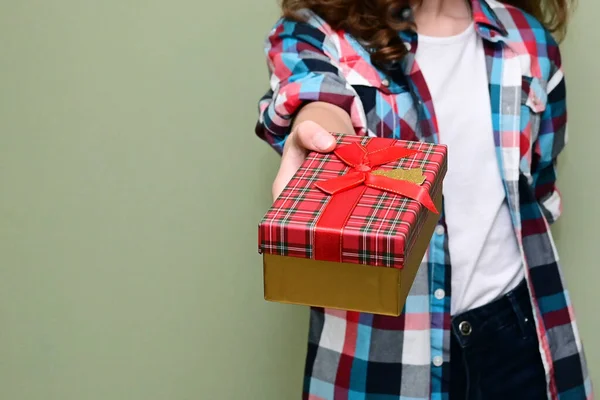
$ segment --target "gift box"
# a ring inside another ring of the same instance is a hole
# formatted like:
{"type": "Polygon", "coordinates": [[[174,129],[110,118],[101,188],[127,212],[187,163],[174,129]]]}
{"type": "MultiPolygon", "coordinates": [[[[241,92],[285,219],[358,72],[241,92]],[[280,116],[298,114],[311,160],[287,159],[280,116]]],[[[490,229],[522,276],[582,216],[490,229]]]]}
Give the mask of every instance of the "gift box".
{"type": "Polygon", "coordinates": [[[395,316],[399,316],[440,216],[443,181],[447,166],[447,149],[443,145],[347,135],[336,135],[338,143],[334,152],[329,154],[311,153],[259,223],[259,251],[263,256],[264,298],[270,301],[395,316]]]}

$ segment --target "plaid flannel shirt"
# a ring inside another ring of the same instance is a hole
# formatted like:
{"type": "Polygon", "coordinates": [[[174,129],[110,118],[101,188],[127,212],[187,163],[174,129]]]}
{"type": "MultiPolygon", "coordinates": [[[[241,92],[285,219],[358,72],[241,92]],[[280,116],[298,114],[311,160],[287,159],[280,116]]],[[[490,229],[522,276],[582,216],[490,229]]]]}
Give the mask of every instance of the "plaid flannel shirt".
{"type": "MultiPolygon", "coordinates": [[[[556,159],[566,143],[566,92],[558,45],[549,33],[536,19],[520,10],[493,0],[472,0],[472,14],[478,34],[483,38],[487,65],[496,153],[532,300],[542,360],[547,373],[548,399],[593,399],[592,387],[569,295],[565,287],[550,226],[561,214],[560,196],[556,186],[556,159]]],[[[311,312],[303,398],[307,400],[354,399],[388,400],[447,399],[449,386],[451,270],[447,236],[444,229],[437,229],[400,318],[315,308],[311,312]]],[[[416,33],[407,31],[400,34],[409,51],[398,67],[385,72],[371,65],[368,51],[347,33],[333,30],[328,23],[306,10],[306,22],[278,21],[267,40],[266,51],[271,80],[270,89],[260,101],[256,133],[281,153],[295,113],[305,104],[315,101],[333,103],[348,112],[357,134],[438,143],[438,127],[430,93],[415,58],[418,43],[416,33]]],[[[446,226],[442,215],[440,227],[446,226]]]]}

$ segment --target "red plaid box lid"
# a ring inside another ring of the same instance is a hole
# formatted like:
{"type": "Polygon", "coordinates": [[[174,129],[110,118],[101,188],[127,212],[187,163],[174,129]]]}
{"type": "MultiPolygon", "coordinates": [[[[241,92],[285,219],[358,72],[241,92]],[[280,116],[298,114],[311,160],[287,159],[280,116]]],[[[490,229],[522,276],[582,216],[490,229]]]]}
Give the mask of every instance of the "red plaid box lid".
{"type": "MultiPolygon", "coordinates": [[[[320,217],[332,196],[319,189],[316,184],[348,173],[350,168],[335,155],[312,152],[265,215],[259,225],[259,253],[314,259],[315,230],[320,217]]],[[[341,262],[401,268],[404,260],[404,256],[416,238],[428,210],[419,202],[400,195],[372,188],[367,188],[347,219],[341,233],[341,262]]],[[[376,138],[374,139],[390,141],[390,145],[418,151],[417,154],[380,166],[382,170],[421,168],[425,177],[423,186],[433,198],[442,188],[441,184],[446,171],[446,146],[427,143],[376,138]]],[[[337,135],[338,147],[357,142],[365,146],[374,138],[350,135],[337,135]]]]}

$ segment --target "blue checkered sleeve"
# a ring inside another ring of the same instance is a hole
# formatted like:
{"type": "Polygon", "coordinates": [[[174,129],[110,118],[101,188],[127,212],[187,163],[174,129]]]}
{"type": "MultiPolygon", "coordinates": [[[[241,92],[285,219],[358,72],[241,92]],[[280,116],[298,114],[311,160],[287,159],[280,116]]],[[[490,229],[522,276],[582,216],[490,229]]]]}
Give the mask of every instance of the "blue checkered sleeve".
{"type": "Polygon", "coordinates": [[[259,118],[255,128],[256,134],[268,143],[277,151],[281,153],[295,116],[303,106],[311,102],[326,102],[337,106],[347,111],[349,115],[358,115],[358,94],[346,80],[339,66],[339,52],[332,40],[331,28],[319,17],[307,10],[303,15],[303,21],[280,19],[267,39],[265,49],[270,77],[270,88],[259,102],[259,118]]]}

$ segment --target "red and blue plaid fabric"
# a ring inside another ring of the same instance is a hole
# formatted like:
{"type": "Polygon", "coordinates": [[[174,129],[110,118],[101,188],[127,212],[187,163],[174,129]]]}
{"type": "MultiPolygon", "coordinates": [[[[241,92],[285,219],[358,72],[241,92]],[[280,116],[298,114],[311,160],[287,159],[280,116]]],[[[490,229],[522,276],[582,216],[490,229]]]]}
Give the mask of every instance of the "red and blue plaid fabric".
{"type": "MultiPolygon", "coordinates": [[[[328,180],[347,173],[350,168],[335,156],[318,153],[311,153],[263,218],[259,227],[259,247],[262,253],[304,258],[314,258],[314,233],[318,222],[331,196],[316,187],[316,182],[328,180]]],[[[404,260],[404,251],[411,246],[425,219],[426,209],[416,201],[391,193],[367,187],[344,224],[344,235],[343,246],[341,250],[342,262],[401,268],[404,260]]],[[[425,177],[424,188],[433,196],[441,190],[441,177],[446,173],[446,147],[422,142],[393,141],[395,146],[415,150],[419,153],[381,166],[380,170],[421,168],[425,177]]],[[[339,147],[356,142],[366,145],[371,138],[363,136],[339,135],[338,140],[339,147]]]]}
{"type": "MultiPolygon", "coordinates": [[[[566,92],[559,47],[550,34],[536,19],[518,9],[494,0],[472,0],[472,12],[477,32],[483,38],[487,65],[496,151],[516,235],[522,255],[540,343],[540,353],[547,372],[548,399],[593,399],[593,392],[570,298],[564,283],[550,226],[560,215],[561,203],[556,184],[556,161],[566,142],[566,92]]],[[[353,399],[384,400],[447,399],[449,387],[451,264],[443,215],[400,318],[312,308],[303,398],[307,400],[353,399]]],[[[418,41],[415,32],[401,32],[409,52],[400,65],[385,71],[371,65],[368,51],[347,33],[332,30],[328,23],[306,10],[306,22],[279,21],[269,36],[266,51],[271,78],[270,89],[260,101],[257,134],[281,152],[295,114],[304,104],[318,100],[334,104],[348,111],[357,134],[438,143],[438,128],[431,96],[415,57],[418,41]]]]}

